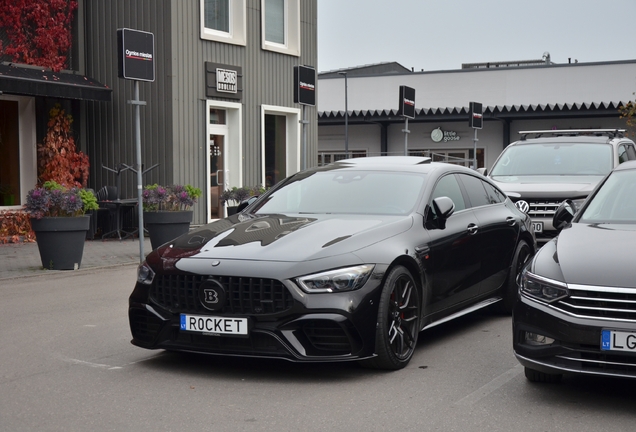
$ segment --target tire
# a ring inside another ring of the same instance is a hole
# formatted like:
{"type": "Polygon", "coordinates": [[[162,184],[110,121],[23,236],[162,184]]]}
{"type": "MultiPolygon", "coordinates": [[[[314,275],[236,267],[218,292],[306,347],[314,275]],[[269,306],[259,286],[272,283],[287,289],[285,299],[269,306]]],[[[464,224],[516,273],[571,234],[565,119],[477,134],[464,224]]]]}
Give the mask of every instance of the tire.
{"type": "Polygon", "coordinates": [[[410,272],[404,266],[396,266],[391,270],[386,278],[382,291],[379,305],[376,329],[376,357],[360,362],[363,366],[377,369],[396,370],[404,368],[412,358],[417,342],[419,331],[419,317],[421,306],[421,301],[417,285],[410,272]]]}
{"type": "Polygon", "coordinates": [[[538,371],[525,367],[524,370],[526,378],[531,382],[548,383],[556,383],[560,382],[562,378],[562,374],[550,374],[538,371]]]}
{"type": "Polygon", "coordinates": [[[497,303],[497,311],[503,314],[511,314],[514,305],[517,299],[517,276],[531,257],[532,253],[530,246],[523,239],[517,245],[512,263],[505,285],[502,289],[502,300],[497,303]]]}

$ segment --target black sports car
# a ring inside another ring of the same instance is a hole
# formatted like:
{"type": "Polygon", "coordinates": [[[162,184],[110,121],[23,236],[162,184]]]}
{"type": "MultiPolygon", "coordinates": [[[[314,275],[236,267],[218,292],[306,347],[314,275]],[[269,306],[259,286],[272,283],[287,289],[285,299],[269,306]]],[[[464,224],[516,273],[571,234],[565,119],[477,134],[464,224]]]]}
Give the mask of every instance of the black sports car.
{"type": "Polygon", "coordinates": [[[379,157],[347,160],[289,176],[237,214],[199,228],[154,250],[139,268],[137,282],[129,301],[129,318],[135,346],[226,355],[268,357],[307,362],[362,360],[367,366],[399,370],[409,362],[421,330],[494,303],[509,311],[516,296],[515,276],[533,253],[536,245],[528,216],[518,210],[491,181],[465,167],[431,162],[427,157],[379,157]]]}
{"type": "Polygon", "coordinates": [[[523,271],[520,277],[520,299],[515,306],[513,316],[513,339],[515,355],[524,367],[526,376],[530,381],[557,382],[566,373],[636,378],[636,279],[633,267],[636,247],[636,162],[626,162],[613,170],[598,186],[574,217],[573,202],[565,201],[554,215],[554,226],[562,229],[558,237],[545,245],[523,271]]]}

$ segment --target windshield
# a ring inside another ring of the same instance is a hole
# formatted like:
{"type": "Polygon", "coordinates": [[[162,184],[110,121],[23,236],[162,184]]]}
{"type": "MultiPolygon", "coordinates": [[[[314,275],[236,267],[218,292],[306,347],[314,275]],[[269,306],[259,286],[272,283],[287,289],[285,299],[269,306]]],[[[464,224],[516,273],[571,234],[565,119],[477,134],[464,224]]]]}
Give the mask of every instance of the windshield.
{"type": "Polygon", "coordinates": [[[587,223],[627,223],[632,224],[636,223],[636,170],[614,171],[590,201],[580,218],[578,222],[587,223]]]}
{"type": "Polygon", "coordinates": [[[287,214],[291,213],[304,214],[344,213],[357,214],[407,214],[412,211],[420,196],[426,178],[423,174],[373,171],[331,170],[296,175],[272,193],[257,208],[253,213],[260,214],[287,214]]]}
{"type": "Polygon", "coordinates": [[[522,144],[508,147],[497,161],[491,172],[491,177],[500,176],[562,175],[607,175],[613,167],[612,146],[607,144],[573,143],[550,143],[548,144],[522,144]]]}

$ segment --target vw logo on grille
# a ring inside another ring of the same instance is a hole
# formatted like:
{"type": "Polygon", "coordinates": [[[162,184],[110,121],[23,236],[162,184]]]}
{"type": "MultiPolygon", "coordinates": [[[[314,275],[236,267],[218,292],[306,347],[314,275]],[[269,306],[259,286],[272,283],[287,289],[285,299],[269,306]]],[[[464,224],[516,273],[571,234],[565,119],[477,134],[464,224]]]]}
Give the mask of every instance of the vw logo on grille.
{"type": "Polygon", "coordinates": [[[214,311],[220,310],[225,306],[226,300],[226,293],[224,288],[218,280],[208,279],[201,284],[199,288],[199,298],[202,305],[207,309],[214,311]]]}
{"type": "Polygon", "coordinates": [[[524,213],[528,213],[530,207],[528,203],[529,202],[527,202],[523,200],[520,200],[516,202],[515,205],[518,209],[524,213]]]}

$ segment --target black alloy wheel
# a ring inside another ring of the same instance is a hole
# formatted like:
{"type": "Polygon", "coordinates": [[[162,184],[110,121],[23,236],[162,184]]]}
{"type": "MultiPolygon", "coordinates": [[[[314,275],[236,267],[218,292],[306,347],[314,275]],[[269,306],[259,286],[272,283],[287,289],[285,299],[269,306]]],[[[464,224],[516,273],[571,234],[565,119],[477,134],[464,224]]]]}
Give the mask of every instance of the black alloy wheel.
{"type": "Polygon", "coordinates": [[[532,255],[531,247],[522,239],[517,245],[511,267],[507,278],[506,283],[502,289],[502,300],[497,305],[497,310],[503,314],[511,314],[515,302],[517,298],[517,277],[532,255]]]}
{"type": "Polygon", "coordinates": [[[417,285],[410,272],[404,266],[396,266],[389,273],[384,284],[380,299],[376,332],[376,357],[362,362],[364,366],[380,369],[397,370],[405,367],[409,362],[414,352],[417,342],[419,331],[420,297],[417,285]]]}

